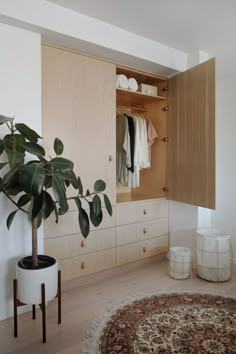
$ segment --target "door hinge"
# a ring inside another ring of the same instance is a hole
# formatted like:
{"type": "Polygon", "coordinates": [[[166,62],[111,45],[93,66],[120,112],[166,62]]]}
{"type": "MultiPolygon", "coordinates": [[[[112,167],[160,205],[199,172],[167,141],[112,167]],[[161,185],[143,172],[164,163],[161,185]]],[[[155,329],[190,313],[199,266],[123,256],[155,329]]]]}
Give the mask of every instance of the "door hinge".
{"type": "Polygon", "coordinates": [[[169,191],[168,187],[164,187],[161,189],[165,192],[168,192],[169,191]]]}
{"type": "Polygon", "coordinates": [[[161,141],[165,142],[169,142],[170,141],[169,137],[165,137],[161,139],[163,140],[161,141]]]}
{"type": "Polygon", "coordinates": [[[169,106],[166,106],[161,109],[164,111],[169,111],[169,106]]]}

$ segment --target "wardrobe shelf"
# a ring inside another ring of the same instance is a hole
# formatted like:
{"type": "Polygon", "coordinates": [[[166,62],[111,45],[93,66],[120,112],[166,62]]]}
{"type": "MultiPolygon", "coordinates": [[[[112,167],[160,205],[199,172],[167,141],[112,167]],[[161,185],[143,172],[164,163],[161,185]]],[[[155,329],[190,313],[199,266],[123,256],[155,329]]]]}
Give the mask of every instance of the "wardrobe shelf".
{"type": "Polygon", "coordinates": [[[156,102],[159,101],[165,101],[167,97],[157,96],[152,96],[144,94],[140,92],[133,92],[128,90],[118,89],[116,91],[116,101],[117,105],[133,106],[138,105],[143,105],[156,102]]]}

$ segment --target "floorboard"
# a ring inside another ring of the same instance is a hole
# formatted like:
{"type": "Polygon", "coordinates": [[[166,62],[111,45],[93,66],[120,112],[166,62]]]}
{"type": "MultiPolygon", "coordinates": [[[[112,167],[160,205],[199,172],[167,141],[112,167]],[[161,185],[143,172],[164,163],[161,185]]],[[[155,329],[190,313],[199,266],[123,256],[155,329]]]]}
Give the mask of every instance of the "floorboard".
{"type": "Polygon", "coordinates": [[[52,300],[47,307],[47,344],[41,343],[41,312],[37,309],[37,320],[31,320],[31,313],[26,313],[18,317],[18,338],[13,338],[13,318],[0,322],[0,354],[80,354],[83,337],[90,322],[107,304],[138,292],[167,289],[210,290],[226,291],[236,295],[236,275],[235,273],[230,281],[222,283],[214,283],[205,281],[197,277],[194,273],[186,280],[177,280],[173,279],[168,276],[168,263],[165,259],[161,261],[155,257],[148,259],[76,279],[71,281],[64,282],[62,290],[62,325],[57,325],[57,300],[52,300]]]}

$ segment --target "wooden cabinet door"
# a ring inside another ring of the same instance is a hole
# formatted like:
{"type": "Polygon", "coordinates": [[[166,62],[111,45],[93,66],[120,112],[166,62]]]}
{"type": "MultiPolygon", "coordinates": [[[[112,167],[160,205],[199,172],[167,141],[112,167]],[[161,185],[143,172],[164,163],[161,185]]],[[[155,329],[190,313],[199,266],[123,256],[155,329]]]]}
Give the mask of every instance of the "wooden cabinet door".
{"type": "Polygon", "coordinates": [[[215,58],[208,61],[169,79],[169,107],[167,128],[169,139],[167,150],[167,173],[168,199],[213,209],[215,208],[215,58]]]}
{"type": "Polygon", "coordinates": [[[44,144],[47,150],[53,153],[53,140],[57,135],[63,142],[65,147],[64,155],[75,163],[75,171],[81,177],[84,187],[92,191],[95,180],[102,179],[107,183],[107,193],[113,205],[115,204],[115,111],[115,102],[116,98],[115,85],[115,65],[99,60],[78,54],[65,50],[42,45],[42,107],[44,144]]]}

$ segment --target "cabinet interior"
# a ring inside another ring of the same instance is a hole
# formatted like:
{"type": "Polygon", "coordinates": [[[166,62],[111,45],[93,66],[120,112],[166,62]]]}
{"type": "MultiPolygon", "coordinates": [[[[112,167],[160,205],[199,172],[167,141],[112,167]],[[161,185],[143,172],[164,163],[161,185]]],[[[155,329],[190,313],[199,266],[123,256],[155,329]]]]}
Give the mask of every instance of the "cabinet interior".
{"type": "Polygon", "coordinates": [[[166,144],[162,139],[166,136],[167,120],[167,112],[164,107],[167,107],[167,91],[163,90],[167,85],[167,81],[166,78],[122,67],[116,67],[116,75],[123,74],[130,78],[135,78],[139,84],[145,84],[155,86],[157,87],[157,96],[153,96],[141,93],[140,91],[134,92],[128,90],[118,89],[116,91],[116,112],[129,114],[136,113],[151,120],[154,127],[158,135],[158,140],[151,146],[151,168],[141,170],[140,175],[140,187],[136,188],[130,188],[118,182],[117,185],[117,195],[116,199],[117,203],[142,200],[156,198],[161,198],[166,197],[166,193],[163,189],[166,185],[166,144]]]}

